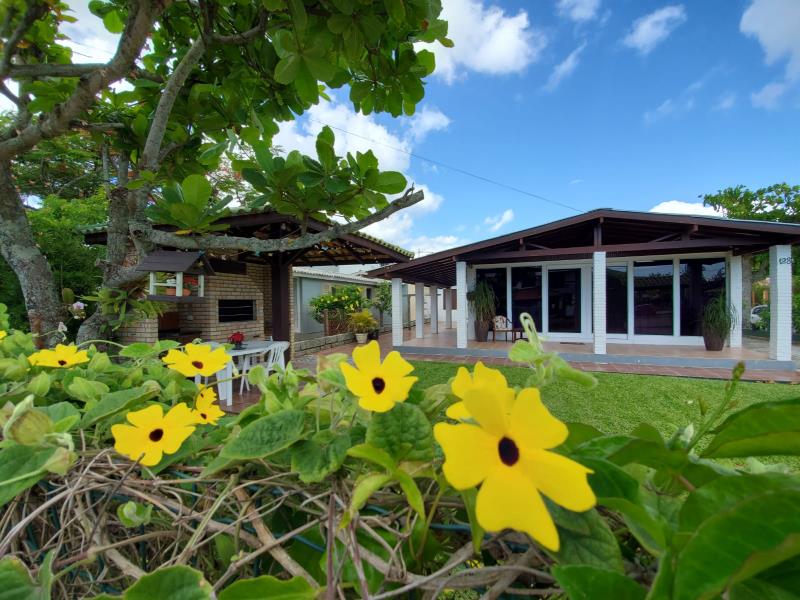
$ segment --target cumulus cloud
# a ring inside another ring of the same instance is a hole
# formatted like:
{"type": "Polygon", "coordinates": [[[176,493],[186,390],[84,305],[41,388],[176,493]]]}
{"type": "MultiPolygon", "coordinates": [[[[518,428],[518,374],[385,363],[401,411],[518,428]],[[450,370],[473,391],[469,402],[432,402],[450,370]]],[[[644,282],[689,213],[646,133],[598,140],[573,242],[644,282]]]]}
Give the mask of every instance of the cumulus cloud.
{"type": "Polygon", "coordinates": [[[497,232],[505,225],[512,221],[514,217],[513,210],[507,208],[504,212],[498,215],[485,218],[484,224],[487,225],[490,232],[497,232]]]}
{"type": "Polygon", "coordinates": [[[772,65],[786,58],[786,79],[790,81],[800,79],[800,3],[796,0],[754,0],[743,14],[740,23],[740,30],[746,35],[756,38],[763,48],[766,63],[772,65]]]}
{"type": "Polygon", "coordinates": [[[545,35],[531,26],[527,12],[523,10],[514,15],[507,14],[504,9],[496,5],[487,5],[481,0],[444,0],[442,17],[449,22],[448,36],[456,45],[452,48],[446,48],[437,43],[429,47],[436,55],[436,75],[451,83],[469,71],[487,74],[498,75],[521,72],[530,64],[538,59],[546,43],[545,35]]]}
{"type": "Polygon", "coordinates": [[[420,142],[431,132],[445,129],[450,125],[451,121],[446,115],[437,109],[425,106],[413,116],[409,128],[409,136],[416,142],[420,142]]]}
{"type": "Polygon", "coordinates": [[[544,87],[545,91],[552,92],[560,85],[562,81],[569,77],[573,73],[580,63],[580,56],[586,46],[586,42],[584,42],[574,50],[560,63],[554,68],[547,82],[544,87]]]}
{"type": "Polygon", "coordinates": [[[634,49],[645,55],[649,53],[662,42],[679,26],[685,22],[687,18],[685,9],[683,5],[670,5],[657,10],[634,21],[631,29],[622,42],[626,46],[634,49]]]}
{"type": "Polygon", "coordinates": [[[710,206],[706,206],[701,202],[688,202],[677,200],[663,201],[650,209],[650,212],[657,213],[681,214],[707,216],[725,216],[723,213],[710,206]]]}
{"type": "Polygon", "coordinates": [[[559,15],[579,23],[593,20],[597,16],[601,2],[600,0],[558,0],[557,7],[559,15]]]}

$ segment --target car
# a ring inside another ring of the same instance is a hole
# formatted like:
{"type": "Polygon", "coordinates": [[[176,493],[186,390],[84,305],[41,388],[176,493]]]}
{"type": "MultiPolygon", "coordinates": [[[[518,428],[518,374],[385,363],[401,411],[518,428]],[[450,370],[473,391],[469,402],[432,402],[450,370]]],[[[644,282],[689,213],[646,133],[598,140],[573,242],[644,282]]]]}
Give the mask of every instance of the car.
{"type": "Polygon", "coordinates": [[[753,306],[750,313],[750,321],[751,325],[755,325],[759,324],[762,320],[762,314],[769,311],[769,305],[762,305],[753,306]]]}

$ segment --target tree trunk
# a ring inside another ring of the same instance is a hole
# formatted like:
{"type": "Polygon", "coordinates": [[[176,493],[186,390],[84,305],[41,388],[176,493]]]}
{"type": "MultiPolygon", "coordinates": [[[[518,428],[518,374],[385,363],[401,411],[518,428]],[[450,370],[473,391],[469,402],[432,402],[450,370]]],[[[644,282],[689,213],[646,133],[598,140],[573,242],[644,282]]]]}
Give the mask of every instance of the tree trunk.
{"type": "Polygon", "coordinates": [[[742,322],[743,329],[752,330],[752,325],[750,321],[750,315],[752,307],[752,294],[753,272],[753,263],[751,255],[742,255],[742,322]]]}
{"type": "Polygon", "coordinates": [[[51,345],[60,339],[57,330],[59,322],[63,320],[63,309],[59,291],[47,260],[39,250],[25,212],[24,206],[14,182],[10,161],[0,161],[0,252],[17,276],[24,296],[31,332],[39,336],[37,345],[51,345]]]}

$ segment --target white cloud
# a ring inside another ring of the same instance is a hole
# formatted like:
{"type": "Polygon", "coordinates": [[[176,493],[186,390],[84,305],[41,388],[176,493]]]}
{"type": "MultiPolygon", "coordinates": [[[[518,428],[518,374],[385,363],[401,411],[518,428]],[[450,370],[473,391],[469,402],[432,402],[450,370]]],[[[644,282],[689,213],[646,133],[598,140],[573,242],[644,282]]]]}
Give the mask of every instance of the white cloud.
{"type": "Polygon", "coordinates": [[[722,212],[718,211],[712,207],[706,206],[701,202],[688,202],[677,200],[663,201],[650,209],[650,212],[659,213],[681,214],[707,216],[725,216],[722,212]]]}
{"type": "Polygon", "coordinates": [[[554,68],[544,88],[548,92],[554,91],[561,83],[565,79],[569,77],[575,70],[578,66],[580,61],[580,56],[586,46],[586,42],[584,42],[574,50],[560,63],[554,68]]]}
{"type": "Polygon", "coordinates": [[[575,185],[579,184],[583,182],[583,179],[577,178],[569,181],[569,185],[575,185]]]}
{"type": "Polygon", "coordinates": [[[66,34],[71,39],[60,41],[64,45],[70,47],[73,51],[72,62],[77,63],[87,63],[106,62],[114,55],[119,39],[119,34],[113,34],[107,31],[103,24],[102,20],[91,13],[88,7],[89,2],[72,2],[70,8],[69,15],[77,19],[76,23],[62,23],[61,32],[66,34]]]}
{"type": "Polygon", "coordinates": [[[733,108],[736,103],[737,99],[736,93],[732,92],[727,92],[721,96],[718,101],[714,106],[713,109],[717,111],[725,111],[733,108]]]}
{"type": "Polygon", "coordinates": [[[444,0],[442,18],[449,22],[448,37],[454,41],[454,48],[446,48],[437,43],[427,47],[436,54],[436,75],[451,83],[469,71],[495,75],[521,72],[538,58],[547,41],[543,33],[531,27],[527,11],[521,10],[515,15],[509,15],[498,5],[487,5],[481,0],[444,0]]]}
{"type": "Polygon", "coordinates": [[[780,100],[788,88],[787,84],[780,82],[773,82],[766,85],[758,91],[751,94],[750,98],[753,105],[758,108],[775,109],[778,107],[780,100]]]}
{"type": "Polygon", "coordinates": [[[416,142],[420,142],[431,132],[446,129],[451,123],[450,119],[443,113],[437,109],[425,106],[412,117],[409,128],[409,136],[416,142]]]}
{"type": "Polygon", "coordinates": [[[686,21],[686,12],[683,5],[672,5],[664,7],[636,20],[633,24],[631,30],[622,41],[624,45],[637,50],[642,54],[646,55],[662,42],[680,25],[686,21]]]}
{"type": "Polygon", "coordinates": [[[499,215],[488,217],[484,219],[484,224],[489,226],[488,228],[490,232],[495,232],[501,229],[505,225],[512,221],[514,217],[513,210],[507,209],[499,215]]]}
{"type": "Polygon", "coordinates": [[[688,85],[681,93],[672,98],[667,98],[656,107],[645,112],[643,116],[644,122],[648,125],[667,117],[676,117],[692,111],[696,106],[696,94],[705,87],[707,83],[719,69],[716,67],[708,71],[704,76],[688,85]]]}
{"type": "Polygon", "coordinates": [[[594,19],[597,15],[600,6],[601,0],[558,0],[557,10],[560,16],[564,17],[576,22],[585,22],[594,19]]]}
{"type": "Polygon", "coordinates": [[[787,59],[785,77],[790,81],[800,79],[800,3],[796,0],[754,0],[743,14],[740,23],[740,30],[746,35],[754,37],[758,40],[764,50],[766,63],[771,65],[785,58],[787,59]]]}

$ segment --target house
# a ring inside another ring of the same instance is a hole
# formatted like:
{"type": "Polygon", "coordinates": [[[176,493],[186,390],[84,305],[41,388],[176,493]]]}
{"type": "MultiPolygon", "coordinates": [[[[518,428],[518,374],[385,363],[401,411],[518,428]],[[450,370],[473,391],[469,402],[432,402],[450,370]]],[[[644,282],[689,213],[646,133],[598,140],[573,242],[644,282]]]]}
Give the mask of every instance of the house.
{"type": "Polygon", "coordinates": [[[500,356],[506,351],[475,342],[475,324],[467,303],[467,294],[479,280],[488,282],[496,296],[496,314],[507,316],[517,328],[521,312],[531,313],[539,331],[563,353],[582,351],[582,358],[610,362],[617,360],[642,360],[642,355],[660,356],[659,361],[674,357],[676,364],[694,357],[705,360],[729,359],[727,365],[744,358],[760,368],[791,367],[791,305],[792,245],[800,241],[800,225],[771,222],[601,209],[370,271],[368,275],[392,280],[394,301],[400,303],[404,284],[415,284],[418,318],[427,287],[431,297],[439,297],[439,289],[444,288],[445,328],[440,327],[439,302],[432,302],[431,326],[426,330],[419,318],[412,339],[404,339],[401,320],[392,318],[392,345],[408,352],[500,356]],[[765,251],[770,255],[770,302],[771,324],[769,352],[762,355],[742,349],[742,255],[765,251]],[[737,319],[724,354],[704,352],[701,328],[704,307],[710,299],[724,293],[737,319]],[[452,311],[455,306],[466,308],[453,317],[452,311]]]}
{"type": "MultiPolygon", "coordinates": [[[[361,232],[342,236],[311,247],[263,255],[251,252],[211,252],[202,254],[209,269],[196,293],[177,293],[183,286],[167,279],[172,287],[172,296],[149,290],[149,296],[164,303],[167,309],[160,317],[142,319],[121,329],[118,333],[122,342],[153,342],[159,339],[174,339],[183,343],[198,338],[208,341],[225,342],[232,333],[241,331],[249,341],[270,338],[291,341],[290,352],[297,356],[315,349],[296,349],[294,337],[299,320],[295,295],[299,288],[293,282],[293,268],[401,263],[410,259],[412,253],[361,232]]],[[[300,235],[302,228],[297,219],[268,210],[247,210],[239,209],[218,222],[229,226],[224,234],[262,239],[292,238],[300,235]]],[[[99,224],[83,228],[86,243],[103,245],[106,240],[106,224],[99,224]]],[[[186,253],[159,249],[175,256],[166,263],[156,260],[157,270],[169,273],[177,258],[186,253]]],[[[321,232],[331,225],[310,219],[306,224],[308,232],[321,232]]],[[[176,263],[194,263],[195,255],[191,260],[176,263]]],[[[200,277],[186,270],[190,277],[200,277]]]]}

